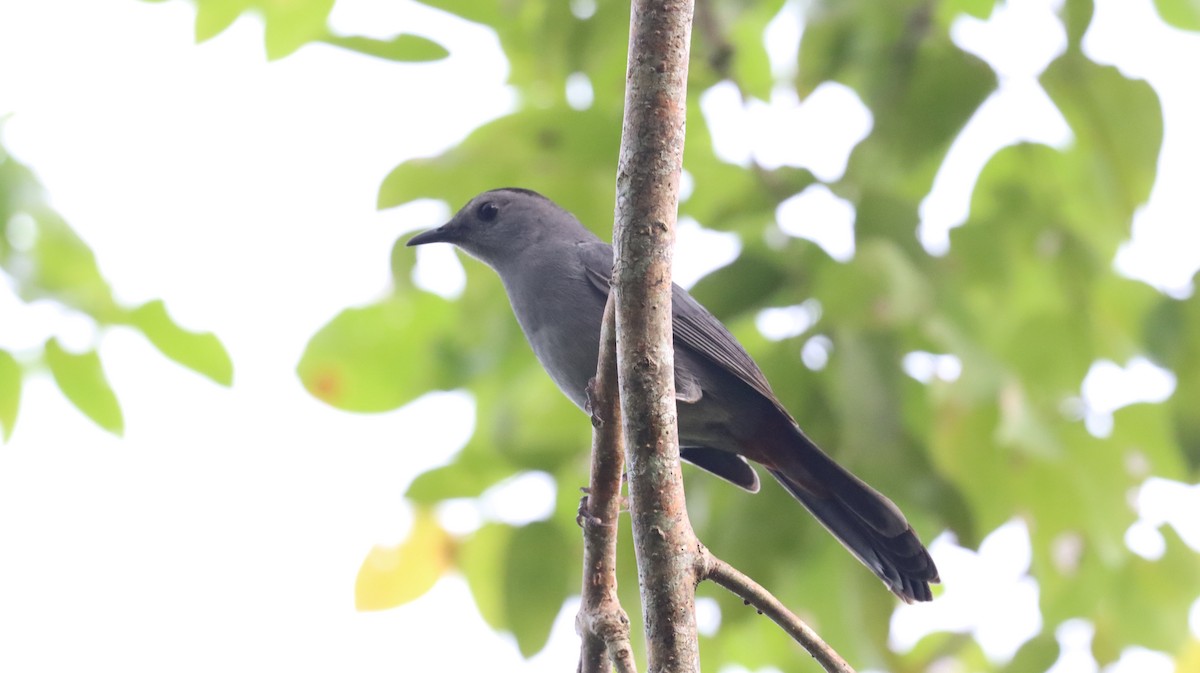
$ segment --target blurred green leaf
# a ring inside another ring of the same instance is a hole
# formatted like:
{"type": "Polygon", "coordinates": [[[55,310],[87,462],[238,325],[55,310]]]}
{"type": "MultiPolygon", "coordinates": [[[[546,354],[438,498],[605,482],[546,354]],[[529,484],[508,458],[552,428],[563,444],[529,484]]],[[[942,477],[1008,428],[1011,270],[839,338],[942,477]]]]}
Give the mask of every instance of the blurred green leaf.
{"type": "Polygon", "coordinates": [[[1011,660],[1005,665],[999,669],[1001,673],[1027,673],[1050,670],[1060,656],[1060,648],[1056,637],[1051,633],[1044,633],[1034,637],[1019,648],[1011,660]]]}
{"type": "Polygon", "coordinates": [[[1093,351],[1086,325],[1067,311],[1054,311],[1029,315],[1014,326],[1014,335],[1021,335],[1010,341],[1003,355],[1016,371],[1029,380],[1038,380],[1039,386],[1051,393],[1057,398],[1067,395],[1078,389],[1091,364],[1093,351]]]}
{"type": "MultiPolygon", "coordinates": [[[[233,373],[229,358],[214,335],[186,332],[171,322],[160,300],[132,311],[118,304],[101,273],[94,252],[60,215],[48,206],[41,185],[31,170],[13,158],[0,145],[0,268],[18,297],[28,303],[47,300],[84,315],[101,328],[129,323],[139,328],[165,355],[228,386],[233,373]]],[[[96,352],[79,355],[67,354],[53,338],[45,346],[45,359],[65,395],[100,426],[119,435],[124,424],[118,402],[106,381],[96,352]]],[[[17,377],[14,384],[5,380],[0,403],[0,423],[7,437],[16,413],[22,370],[1,372],[0,375],[17,377]]]]}
{"type": "Polygon", "coordinates": [[[854,258],[848,264],[832,264],[824,267],[821,277],[816,280],[813,294],[822,302],[823,314],[838,323],[877,327],[884,327],[911,322],[928,313],[931,308],[931,288],[922,274],[895,244],[881,238],[873,238],[862,243],[854,258]]]}
{"type": "Polygon", "coordinates": [[[59,387],[67,398],[82,412],[104,429],[118,435],[123,434],[123,416],[117,399],[104,373],[99,356],[94,350],[78,355],[64,350],[54,337],[46,342],[44,353],[45,360],[59,387]]]}
{"type": "Polygon", "coordinates": [[[1164,21],[1180,29],[1196,31],[1200,30],[1200,0],[1155,0],[1155,5],[1160,15],[1164,21]]]}
{"type": "Polygon", "coordinates": [[[780,268],[773,256],[760,251],[746,251],[732,263],[703,278],[694,286],[692,294],[712,312],[723,319],[728,319],[750,309],[767,303],[767,298],[774,294],[788,278],[785,272],[780,268]]]}
{"type": "Polygon", "coordinates": [[[195,39],[197,43],[203,42],[220,34],[231,25],[239,16],[253,5],[253,0],[195,0],[196,8],[195,31],[195,39]]]}
{"type": "Polygon", "coordinates": [[[116,305],[108,285],[101,275],[93,252],[73,230],[55,212],[43,210],[30,215],[36,224],[36,241],[30,255],[32,263],[29,274],[16,273],[18,293],[27,301],[43,298],[51,298],[85,312],[104,324],[119,319],[121,312],[116,305]]]}
{"type": "Polygon", "coordinates": [[[1129,234],[1129,222],[1135,209],[1147,199],[1154,180],[1163,134],[1163,118],[1158,96],[1147,82],[1124,77],[1115,67],[1098,65],[1074,52],[1069,52],[1050,64],[1040,79],[1047,92],[1062,111],[1076,137],[1076,145],[1069,153],[1074,165],[1070,173],[1077,185],[1070,193],[1085,194],[1090,198],[1060,202],[1066,213],[1072,207],[1079,208],[1079,216],[1070,219],[1084,236],[1099,230],[1110,234],[1118,243],[1109,243],[1104,249],[1112,248],[1129,234]]]}
{"type": "Polygon", "coordinates": [[[770,0],[756,3],[729,3],[719,6],[724,9],[737,8],[737,14],[731,22],[722,21],[720,27],[728,27],[728,37],[733,47],[732,74],[743,93],[764,100],[770,100],[774,82],[765,43],[764,32],[768,24],[780,11],[784,4],[781,0],[770,0]]]}
{"type": "Polygon", "coordinates": [[[383,40],[360,36],[350,36],[328,35],[321,40],[326,43],[364,54],[388,60],[400,62],[421,62],[441,60],[449,56],[449,50],[430,39],[412,34],[401,34],[387,40],[383,40]]]}
{"type": "Polygon", "coordinates": [[[437,8],[465,19],[469,21],[491,25],[498,23],[506,6],[499,3],[484,3],[464,2],[460,0],[422,0],[422,4],[437,8]]]}
{"type": "Polygon", "coordinates": [[[456,388],[458,376],[446,370],[447,359],[436,352],[428,352],[423,348],[438,343],[438,336],[451,328],[454,314],[451,302],[425,292],[410,291],[392,296],[372,305],[344,310],[311,339],[297,368],[301,381],[311,394],[333,406],[350,411],[375,412],[395,409],[431,390],[456,388]]]}
{"type": "Polygon", "coordinates": [[[188,331],[179,326],[170,318],[162,301],[156,300],[147,303],[129,313],[130,323],[139,330],[167,357],[225,386],[232,385],[233,364],[226,350],[214,334],[188,331]]]}
{"type": "Polygon", "coordinates": [[[254,10],[261,14],[265,30],[264,39],[268,59],[275,60],[289,55],[308,42],[320,40],[327,35],[326,22],[335,0],[193,0],[196,6],[195,37],[196,42],[203,42],[222,33],[244,13],[254,10]]]}
{"type": "Polygon", "coordinates": [[[515,530],[505,558],[504,595],[504,608],[505,622],[511,629],[522,655],[529,657],[541,650],[548,639],[551,627],[568,593],[571,580],[579,565],[570,562],[574,556],[571,542],[564,535],[560,527],[550,522],[535,522],[515,530]],[[553,563],[546,563],[546,559],[554,559],[553,563]]]}
{"type": "Polygon", "coordinates": [[[987,19],[991,14],[995,6],[995,0],[948,0],[938,3],[937,10],[940,25],[949,27],[953,20],[964,14],[980,19],[987,19]]]}
{"type": "Polygon", "coordinates": [[[289,55],[308,42],[319,40],[326,32],[326,24],[327,18],[334,5],[334,0],[257,0],[259,8],[263,15],[265,26],[265,41],[268,60],[275,60],[289,55]]]}
{"type": "Polygon", "coordinates": [[[457,566],[466,579],[480,614],[493,629],[509,630],[506,612],[504,576],[506,567],[499,561],[508,556],[514,537],[514,528],[505,524],[487,523],[460,543],[457,558],[457,566]]]}
{"type": "Polygon", "coordinates": [[[535,189],[553,198],[606,238],[610,237],[614,196],[614,179],[621,117],[593,109],[578,111],[563,107],[552,107],[503,117],[477,129],[459,145],[439,157],[406,161],[385,177],[380,187],[378,202],[380,208],[395,206],[420,198],[439,198],[457,208],[482,191],[505,186],[521,186],[535,189]]]}
{"type": "Polygon", "coordinates": [[[1065,0],[1059,12],[1066,30],[1068,45],[1068,52],[1080,53],[1084,36],[1091,24],[1095,9],[1094,0],[1065,0]]]}
{"type": "MultiPolygon", "coordinates": [[[[1171,370],[1177,378],[1175,393],[1166,403],[1173,418],[1174,431],[1180,448],[1195,481],[1195,471],[1200,469],[1200,416],[1194,412],[1200,405],[1200,376],[1195,375],[1200,369],[1200,341],[1194,337],[1200,333],[1200,293],[1195,292],[1184,301],[1165,299],[1166,304],[1157,308],[1143,326],[1147,337],[1157,347],[1153,354],[1161,358],[1160,363],[1171,370]],[[1159,328],[1165,329],[1161,339],[1149,336],[1159,328]]],[[[1200,280],[1198,276],[1193,278],[1194,283],[1200,280]]]]}
{"type": "Polygon", "coordinates": [[[1113,429],[1110,441],[1121,454],[1131,478],[1139,479],[1152,475],[1186,482],[1190,477],[1172,421],[1170,408],[1162,404],[1139,403],[1124,407],[1113,412],[1113,429]]]}
{"type": "Polygon", "coordinates": [[[1133,556],[1123,565],[1112,579],[1114,584],[1111,599],[1107,592],[1095,618],[1096,633],[1093,639],[1094,652],[1102,665],[1117,658],[1124,646],[1137,645],[1155,650],[1172,651],[1188,637],[1188,613],[1200,584],[1200,564],[1196,564],[1196,552],[1183,543],[1174,530],[1168,528],[1161,531],[1166,541],[1166,550],[1162,558],[1153,561],[1133,556]]]}
{"type": "Polygon", "coordinates": [[[409,486],[405,494],[406,498],[417,504],[429,505],[448,499],[478,497],[488,488],[515,474],[518,470],[509,464],[494,452],[475,452],[467,455],[462,454],[450,464],[429,470],[417,476],[409,486]]]}
{"type": "Polygon", "coordinates": [[[513,372],[509,377],[477,383],[473,388],[477,395],[477,428],[486,438],[492,450],[519,468],[555,472],[563,462],[583,461],[588,451],[590,426],[587,417],[568,402],[537,364],[513,372]],[[533,419],[529,423],[521,419],[533,419]]]}
{"type": "Polygon", "coordinates": [[[20,366],[12,355],[6,350],[0,349],[0,430],[5,441],[9,439],[14,428],[19,408],[22,384],[22,371],[20,366]]]}

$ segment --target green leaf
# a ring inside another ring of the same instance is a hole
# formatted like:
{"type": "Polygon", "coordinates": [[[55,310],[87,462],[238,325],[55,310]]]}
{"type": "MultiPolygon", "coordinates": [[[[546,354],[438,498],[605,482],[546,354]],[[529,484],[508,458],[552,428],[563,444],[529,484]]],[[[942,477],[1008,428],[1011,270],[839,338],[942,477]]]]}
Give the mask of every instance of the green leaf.
{"type": "Polygon", "coordinates": [[[146,303],[129,314],[130,323],[142,332],[159,351],[172,360],[225,386],[232,385],[233,364],[226,350],[217,337],[211,333],[190,332],[177,325],[167,313],[164,303],[160,299],[146,303]]]}
{"type": "Polygon", "coordinates": [[[477,411],[477,435],[484,439],[494,452],[519,468],[555,472],[563,463],[581,459],[588,451],[590,426],[587,417],[570,404],[537,363],[529,360],[527,365],[502,377],[497,376],[478,381],[472,388],[476,393],[477,411]]]}
{"type": "Polygon", "coordinates": [[[726,10],[735,6],[739,12],[728,29],[728,37],[733,47],[733,70],[734,78],[743,93],[764,100],[769,100],[775,82],[771,72],[769,59],[764,42],[764,32],[767,25],[780,11],[784,3],[777,0],[755,3],[733,3],[719,7],[726,10]]]}
{"type": "Polygon", "coordinates": [[[391,279],[396,292],[404,292],[416,290],[412,280],[412,275],[416,265],[416,255],[412,249],[406,246],[406,239],[402,238],[394,242],[390,256],[391,279]]]}
{"type": "Polygon", "coordinates": [[[1028,641],[1020,647],[1009,663],[1002,668],[1000,673],[1028,673],[1038,671],[1048,671],[1059,658],[1060,650],[1056,637],[1051,633],[1043,633],[1028,641]]]}
{"type": "Polygon", "coordinates": [[[451,303],[435,295],[409,290],[365,307],[346,309],[312,337],[298,365],[297,372],[306,389],[314,396],[333,406],[350,411],[376,412],[394,409],[431,390],[453,388],[462,381],[446,366],[452,363],[454,343],[445,343],[441,336],[454,329],[455,312],[451,303]]]}
{"type": "Polygon", "coordinates": [[[201,43],[218,35],[226,29],[244,12],[252,6],[252,0],[196,0],[195,41],[201,43]]]}
{"type": "Polygon", "coordinates": [[[995,434],[999,419],[999,410],[994,406],[983,404],[967,404],[964,396],[955,396],[952,391],[939,406],[930,441],[930,457],[939,472],[954,483],[967,500],[975,523],[974,529],[959,532],[967,540],[977,540],[1010,519],[1017,505],[1015,493],[1019,476],[1013,469],[1013,453],[997,445],[995,434]],[[989,475],[987,489],[977,488],[980,474],[989,475]]]}
{"type": "Polygon", "coordinates": [[[289,55],[308,42],[322,39],[327,33],[326,22],[335,0],[258,0],[259,7],[263,14],[265,26],[265,41],[268,60],[276,60],[289,55]]]}
{"type": "Polygon", "coordinates": [[[1094,0],[1065,0],[1059,12],[1067,34],[1068,52],[1077,55],[1081,54],[1082,40],[1091,23],[1095,10],[1094,0]]]}
{"type": "MultiPolygon", "coordinates": [[[[904,33],[896,36],[898,42],[885,51],[870,54],[872,60],[856,64],[853,73],[867,80],[857,91],[876,119],[871,134],[855,148],[838,192],[851,196],[868,186],[904,197],[915,220],[917,204],[927,194],[951,144],[989,94],[996,88],[996,75],[984,61],[959,49],[947,36],[921,36],[904,33]]],[[[909,32],[921,25],[905,12],[897,19],[904,22],[909,32]]]]}
{"type": "Polygon", "coordinates": [[[779,266],[776,256],[761,250],[746,250],[730,264],[701,279],[693,288],[692,294],[714,314],[726,321],[754,307],[758,307],[767,303],[767,298],[776,293],[788,279],[787,274],[779,266]]]}
{"type": "Polygon", "coordinates": [[[22,384],[22,369],[15,359],[8,351],[0,349],[0,430],[5,441],[9,439],[14,428],[19,408],[22,384]]]}
{"type": "MultiPolygon", "coordinates": [[[[1122,645],[1138,645],[1155,650],[1172,651],[1188,636],[1187,615],[1200,587],[1200,560],[1196,552],[1183,543],[1173,529],[1165,528],[1161,531],[1166,541],[1166,553],[1155,562],[1134,556],[1112,578],[1113,587],[1111,597],[1097,612],[1094,646],[1104,648],[1114,655],[1119,653],[1122,645]]],[[[1097,650],[1097,657],[1103,662],[1102,654],[1097,650]]]]}
{"type": "Polygon", "coordinates": [[[554,621],[568,594],[570,580],[578,566],[569,562],[574,556],[571,546],[560,527],[550,522],[535,522],[514,531],[505,562],[504,591],[504,609],[505,621],[512,630],[522,655],[529,657],[541,650],[547,641],[554,621]]]}
{"type": "Polygon", "coordinates": [[[458,568],[466,579],[480,614],[493,629],[504,630],[509,628],[505,611],[505,586],[503,581],[505,570],[499,560],[505,558],[512,543],[514,528],[508,525],[488,522],[460,543],[456,559],[458,568]]]}
{"type": "Polygon", "coordinates": [[[937,4],[937,14],[940,24],[949,28],[953,20],[964,14],[980,19],[987,19],[991,14],[995,6],[995,0],[946,0],[937,4]]]}
{"type": "Polygon", "coordinates": [[[1155,5],[1162,19],[1169,24],[1185,30],[1200,31],[1200,0],[1155,0],[1155,5]]]}
{"type": "Polygon", "coordinates": [[[814,295],[822,302],[823,314],[843,323],[879,327],[909,323],[928,313],[932,309],[930,284],[910,257],[892,241],[874,237],[862,243],[853,260],[846,264],[831,264],[823,267],[821,277],[815,282],[814,295]]]}
{"type": "Polygon", "coordinates": [[[60,215],[47,206],[41,185],[31,170],[7,154],[0,145],[0,265],[9,277],[18,296],[28,302],[48,298],[84,312],[99,322],[108,323],[119,319],[122,314],[100,272],[93,252],[60,215]]]}
{"type": "Polygon", "coordinates": [[[502,186],[523,186],[540,191],[577,215],[584,224],[610,238],[614,198],[614,176],[619,142],[620,116],[594,107],[584,111],[573,110],[564,106],[526,111],[500,118],[477,129],[459,145],[439,157],[406,161],[394,169],[381,183],[377,206],[387,208],[421,198],[439,198],[457,208],[482,191],[502,186]]]}
{"type": "Polygon", "coordinates": [[[422,4],[442,10],[472,22],[490,25],[498,23],[503,16],[502,11],[506,8],[502,3],[480,2],[463,2],[459,0],[423,0],[422,4]]]}
{"type": "Polygon", "coordinates": [[[408,487],[405,497],[418,504],[430,505],[448,499],[477,497],[490,487],[515,474],[518,468],[506,462],[495,452],[475,451],[461,454],[455,461],[447,465],[429,470],[417,476],[408,487]]]}
{"type": "Polygon", "coordinates": [[[101,275],[93,252],[57,213],[43,208],[30,213],[36,223],[36,242],[32,251],[32,274],[17,274],[19,295],[28,301],[49,297],[84,312],[103,323],[112,322],[118,319],[121,313],[114,300],[108,285],[101,275]]]}
{"type": "MultiPolygon", "coordinates": [[[[1091,192],[1086,204],[1099,215],[1111,212],[1112,226],[1128,236],[1129,221],[1135,209],[1147,199],[1154,181],[1163,134],[1163,116],[1157,93],[1146,81],[1126,78],[1114,66],[1100,66],[1076,53],[1068,52],[1050,65],[1039,79],[1070,125],[1077,142],[1069,154],[1076,156],[1078,184],[1091,192]]],[[[1077,188],[1070,193],[1084,193],[1077,188]]],[[[1092,225],[1107,223],[1102,219],[1092,225]]]]}
{"type": "Polygon", "coordinates": [[[45,343],[44,356],[57,384],[67,398],[82,412],[104,429],[118,435],[123,434],[123,416],[117,399],[104,374],[99,356],[94,350],[81,354],[75,354],[65,351],[54,337],[45,343]]]}
{"type": "Polygon", "coordinates": [[[429,591],[448,568],[453,557],[453,541],[428,511],[418,510],[408,538],[396,547],[375,546],[363,561],[356,579],[355,590],[356,608],[361,611],[389,609],[414,600],[429,591]]]}
{"type": "Polygon", "coordinates": [[[1006,361],[1028,381],[1036,381],[1038,386],[1058,399],[1076,391],[1093,361],[1093,350],[1087,324],[1077,318],[1074,312],[1060,311],[1035,312],[1014,325],[1014,335],[1021,335],[1011,340],[1003,352],[1006,361]]]}
{"type": "Polygon", "coordinates": [[[388,40],[382,40],[360,36],[348,36],[328,35],[321,41],[346,49],[388,60],[402,62],[423,62],[440,60],[449,56],[449,50],[430,39],[412,34],[400,34],[388,40]]]}
{"type": "Polygon", "coordinates": [[[1182,481],[1189,479],[1183,453],[1171,419],[1171,410],[1167,405],[1140,403],[1119,409],[1113,413],[1113,431],[1110,440],[1121,452],[1132,479],[1139,479],[1150,475],[1182,481]]]}

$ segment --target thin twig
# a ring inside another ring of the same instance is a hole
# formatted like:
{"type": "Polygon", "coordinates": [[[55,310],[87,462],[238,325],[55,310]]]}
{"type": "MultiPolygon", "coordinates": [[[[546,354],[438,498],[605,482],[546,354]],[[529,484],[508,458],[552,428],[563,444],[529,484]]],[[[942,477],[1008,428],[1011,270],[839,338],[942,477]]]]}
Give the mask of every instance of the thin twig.
{"type": "Polygon", "coordinates": [[[727,589],[773,621],[798,642],[828,673],[854,673],[854,669],[807,624],[788,610],[782,603],[763,587],[740,571],[703,548],[698,573],[702,579],[708,579],[727,589]]]}
{"type": "Polygon", "coordinates": [[[624,455],[622,443],[620,404],[617,380],[615,347],[614,302],[610,295],[602,326],[597,375],[588,387],[588,400],[594,426],[590,485],[587,496],[581,501],[579,521],[584,531],[584,563],[580,610],[575,624],[582,639],[579,673],[607,673],[611,667],[622,673],[637,673],[630,641],[628,616],[622,608],[617,595],[616,564],[617,534],[624,455]]]}

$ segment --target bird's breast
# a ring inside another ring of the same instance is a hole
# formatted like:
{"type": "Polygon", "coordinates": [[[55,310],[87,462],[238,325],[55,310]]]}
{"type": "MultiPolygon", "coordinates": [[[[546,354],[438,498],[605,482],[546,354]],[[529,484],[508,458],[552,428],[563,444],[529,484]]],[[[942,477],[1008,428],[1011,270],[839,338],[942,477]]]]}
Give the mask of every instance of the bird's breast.
{"type": "Polygon", "coordinates": [[[586,385],[596,372],[600,330],[605,301],[586,279],[560,275],[542,274],[539,282],[520,287],[508,287],[510,301],[518,321],[537,359],[562,392],[581,409],[586,405],[586,385]]]}

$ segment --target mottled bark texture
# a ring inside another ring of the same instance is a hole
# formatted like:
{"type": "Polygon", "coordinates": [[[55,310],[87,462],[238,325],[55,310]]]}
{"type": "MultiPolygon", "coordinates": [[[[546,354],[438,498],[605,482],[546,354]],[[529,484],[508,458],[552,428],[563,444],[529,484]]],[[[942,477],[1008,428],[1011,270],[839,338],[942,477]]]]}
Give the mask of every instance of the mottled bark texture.
{"type": "Polygon", "coordinates": [[[616,557],[624,456],[622,443],[617,370],[614,301],[610,294],[602,327],[597,375],[587,391],[593,426],[590,487],[580,507],[580,523],[584,530],[584,563],[580,610],[576,620],[576,629],[582,639],[578,673],[600,673],[615,670],[619,673],[635,673],[636,666],[630,642],[630,624],[617,596],[616,557]]]}
{"type": "Polygon", "coordinates": [[[694,606],[699,548],[686,512],[679,458],[674,384],[671,314],[671,261],[684,142],[687,74],[693,7],[691,1],[633,0],[625,107],[617,180],[614,287],[616,301],[617,355],[629,479],[630,507],[651,673],[697,672],[700,668],[694,606]]]}

